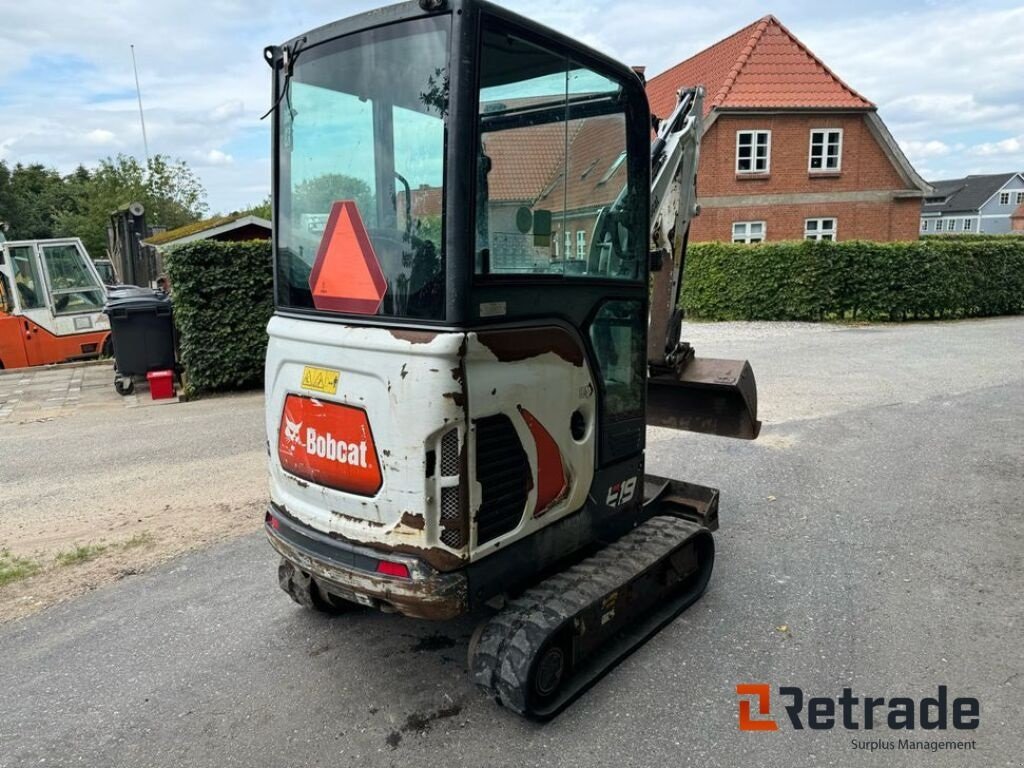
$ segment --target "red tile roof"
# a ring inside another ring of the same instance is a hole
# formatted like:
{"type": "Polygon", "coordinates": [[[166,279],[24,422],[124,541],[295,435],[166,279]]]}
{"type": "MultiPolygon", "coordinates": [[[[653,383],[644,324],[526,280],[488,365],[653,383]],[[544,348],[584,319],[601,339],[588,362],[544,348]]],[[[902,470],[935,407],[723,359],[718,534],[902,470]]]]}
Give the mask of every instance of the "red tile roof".
{"type": "MultiPolygon", "coordinates": [[[[536,198],[564,163],[567,127],[565,123],[548,123],[484,134],[482,138],[483,150],[492,160],[492,168],[488,176],[489,186],[489,199],[493,201],[518,201],[536,198]]],[[[573,136],[569,135],[568,142],[572,142],[573,136]]]]}
{"type": "Polygon", "coordinates": [[[697,85],[705,86],[705,116],[714,109],[747,108],[805,108],[872,109],[876,106],[848,86],[772,15],[768,15],[648,81],[647,91],[652,113],[660,117],[666,117],[675,105],[676,91],[681,88],[697,85]]]}

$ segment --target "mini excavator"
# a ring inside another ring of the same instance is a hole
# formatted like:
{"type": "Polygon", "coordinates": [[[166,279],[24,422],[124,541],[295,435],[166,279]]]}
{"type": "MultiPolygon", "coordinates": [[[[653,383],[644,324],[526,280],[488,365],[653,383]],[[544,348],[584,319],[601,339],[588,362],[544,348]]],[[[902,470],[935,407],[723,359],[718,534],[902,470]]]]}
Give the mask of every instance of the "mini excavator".
{"type": "Polygon", "coordinates": [[[649,425],[748,439],[758,435],[755,379],[748,362],[700,358],[680,337],[679,299],[690,219],[696,214],[695,183],[702,123],[702,90],[682,90],[672,114],[652,121],[642,79],[635,71],[553,30],[481,0],[418,0],[375,10],[318,28],[263,52],[272,72],[275,313],[268,326],[266,421],[271,495],[264,528],[280,557],[279,584],[300,606],[341,613],[361,606],[439,622],[473,612],[482,619],[468,648],[470,678],[505,707],[532,719],[550,719],[702,594],[712,573],[719,495],[716,489],[645,473],[645,434],[649,425]]]}

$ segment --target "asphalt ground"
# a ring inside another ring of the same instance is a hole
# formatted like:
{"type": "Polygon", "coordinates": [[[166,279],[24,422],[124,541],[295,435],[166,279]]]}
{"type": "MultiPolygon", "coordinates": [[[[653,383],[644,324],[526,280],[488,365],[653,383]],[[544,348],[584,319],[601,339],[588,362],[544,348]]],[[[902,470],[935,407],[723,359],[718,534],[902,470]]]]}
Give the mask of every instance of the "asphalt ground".
{"type": "MultiPolygon", "coordinates": [[[[521,721],[479,694],[467,681],[463,663],[473,620],[435,624],[366,612],[330,619],[300,610],[275,586],[275,558],[258,532],[183,557],[0,629],[0,766],[45,765],[145,766],[1020,766],[1024,750],[1020,719],[1024,666],[1022,631],[1024,579],[1024,318],[858,329],[752,323],[687,327],[701,354],[749,356],[758,375],[766,427],[756,443],[651,430],[647,469],[723,489],[716,569],[706,595],[558,718],[545,726],[521,721]],[[799,686],[807,696],[838,697],[847,686],[859,697],[933,697],[943,684],[950,698],[971,696],[980,701],[980,726],[974,730],[794,730],[783,712],[778,686],[799,686]],[[737,683],[768,683],[777,732],[742,732],[737,728],[737,683]],[[973,741],[973,750],[854,749],[854,742],[897,742],[902,737],[916,742],[973,741]]],[[[225,437],[253,431],[249,412],[218,427],[225,437]]]]}

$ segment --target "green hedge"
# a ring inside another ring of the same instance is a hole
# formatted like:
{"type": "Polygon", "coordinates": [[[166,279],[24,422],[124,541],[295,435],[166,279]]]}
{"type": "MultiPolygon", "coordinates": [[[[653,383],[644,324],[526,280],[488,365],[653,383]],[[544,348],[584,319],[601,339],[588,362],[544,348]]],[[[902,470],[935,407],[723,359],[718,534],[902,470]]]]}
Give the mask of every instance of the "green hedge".
{"type": "Polygon", "coordinates": [[[795,320],[812,321],[828,319],[893,320],[986,316],[1024,312],[1024,238],[990,238],[975,240],[948,238],[892,243],[854,241],[832,242],[799,241],[747,245],[716,243],[691,244],[688,252],[681,304],[688,317],[713,320],[795,320]]]}
{"type": "Polygon", "coordinates": [[[203,240],[172,248],[165,256],[165,266],[171,285],[176,325],[179,333],[181,361],[186,369],[188,392],[195,392],[246,388],[261,385],[267,342],[266,327],[273,310],[273,282],[270,243],[266,241],[222,242],[203,240]]]}

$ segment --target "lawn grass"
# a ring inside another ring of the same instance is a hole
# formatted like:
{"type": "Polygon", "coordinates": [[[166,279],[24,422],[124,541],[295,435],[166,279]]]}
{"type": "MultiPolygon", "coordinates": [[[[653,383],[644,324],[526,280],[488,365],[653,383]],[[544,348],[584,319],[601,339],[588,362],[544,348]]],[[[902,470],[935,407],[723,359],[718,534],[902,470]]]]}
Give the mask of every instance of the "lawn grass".
{"type": "Polygon", "coordinates": [[[33,560],[13,555],[8,550],[4,549],[0,551],[0,587],[13,582],[33,575],[41,569],[41,565],[33,560]]]}

